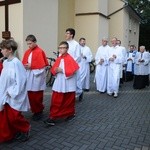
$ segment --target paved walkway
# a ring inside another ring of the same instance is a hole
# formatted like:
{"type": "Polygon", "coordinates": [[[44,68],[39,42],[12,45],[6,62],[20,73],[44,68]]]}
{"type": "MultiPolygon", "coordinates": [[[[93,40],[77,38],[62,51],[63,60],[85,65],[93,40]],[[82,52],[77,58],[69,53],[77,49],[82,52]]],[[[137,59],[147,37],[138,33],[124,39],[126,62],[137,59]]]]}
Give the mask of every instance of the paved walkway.
{"type": "MultiPolygon", "coordinates": [[[[42,120],[47,118],[49,111],[50,88],[47,88],[45,95],[45,109],[43,119],[37,122],[31,120],[32,129],[31,134],[30,140],[24,143],[20,143],[16,141],[8,142],[0,145],[0,150],[150,150],[150,87],[142,90],[134,90],[132,87],[132,82],[125,83],[120,89],[119,97],[116,99],[106,94],[101,94],[95,90],[95,83],[91,82],[91,91],[84,94],[84,100],[81,102],[76,101],[76,117],[72,121],[68,122],[61,121],[57,122],[56,126],[52,127],[46,127],[42,120]]],[[[29,112],[24,115],[30,120],[32,114],[29,112]]]]}

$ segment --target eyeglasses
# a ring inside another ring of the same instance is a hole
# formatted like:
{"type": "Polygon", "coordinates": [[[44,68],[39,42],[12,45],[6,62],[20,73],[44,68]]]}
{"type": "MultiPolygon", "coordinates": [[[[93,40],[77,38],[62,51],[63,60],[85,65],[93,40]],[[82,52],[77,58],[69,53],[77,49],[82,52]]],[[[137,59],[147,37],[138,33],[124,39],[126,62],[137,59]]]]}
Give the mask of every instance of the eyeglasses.
{"type": "Polygon", "coordinates": [[[58,47],[58,49],[67,49],[67,47],[58,47]]]}

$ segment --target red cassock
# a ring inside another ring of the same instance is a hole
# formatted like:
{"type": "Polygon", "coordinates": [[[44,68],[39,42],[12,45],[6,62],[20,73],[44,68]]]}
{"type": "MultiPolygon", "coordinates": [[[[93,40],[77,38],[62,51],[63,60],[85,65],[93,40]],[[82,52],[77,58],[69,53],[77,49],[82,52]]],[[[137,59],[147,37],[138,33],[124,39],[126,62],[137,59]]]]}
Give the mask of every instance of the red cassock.
{"type": "Polygon", "coordinates": [[[28,91],[28,96],[31,108],[31,110],[33,113],[37,113],[42,112],[44,108],[43,101],[44,91],[28,91]]]}
{"type": "Polygon", "coordinates": [[[14,138],[16,134],[16,133],[21,132],[25,133],[29,131],[30,127],[30,124],[29,123],[20,112],[12,108],[7,104],[6,105],[5,103],[4,108],[1,112],[0,110],[0,121],[1,119],[0,126],[0,143],[3,142],[8,141],[14,138]]]}
{"type": "MultiPolygon", "coordinates": [[[[41,69],[47,66],[48,66],[48,62],[44,51],[40,48],[37,45],[33,50],[29,49],[25,52],[22,63],[24,64],[24,65],[28,63],[28,58],[31,52],[32,52],[31,68],[31,70],[34,69],[41,69]]],[[[28,95],[31,107],[31,109],[33,113],[37,113],[43,111],[44,107],[43,102],[43,92],[45,91],[28,91],[28,95]]]]}
{"type": "MultiPolygon", "coordinates": [[[[75,91],[63,93],[59,92],[53,91],[51,100],[50,113],[49,118],[54,119],[65,118],[71,116],[75,114],[75,91]]],[[[65,76],[68,77],[73,76],[75,73],[79,68],[78,64],[76,62],[69,54],[64,54],[66,55],[61,56],[57,59],[55,63],[51,69],[51,71],[54,75],[56,74],[55,69],[59,66],[61,59],[64,59],[64,64],[65,76]]],[[[57,80],[57,77],[56,78],[57,80]]]]}

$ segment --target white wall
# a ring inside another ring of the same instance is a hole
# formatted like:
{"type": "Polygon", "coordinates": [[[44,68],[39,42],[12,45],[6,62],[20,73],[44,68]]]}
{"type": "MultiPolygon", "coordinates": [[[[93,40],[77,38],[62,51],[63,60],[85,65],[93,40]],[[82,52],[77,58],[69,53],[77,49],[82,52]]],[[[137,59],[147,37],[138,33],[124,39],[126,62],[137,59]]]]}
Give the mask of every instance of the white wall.
{"type": "Polygon", "coordinates": [[[85,13],[94,12],[98,12],[99,8],[99,4],[98,6],[99,2],[98,1],[100,0],[75,0],[75,13],[85,13]]]}
{"type": "Polygon", "coordinates": [[[108,0],[108,7],[109,5],[108,10],[109,15],[110,14],[120,9],[121,8],[122,8],[125,3],[123,1],[119,0],[108,0]]]}
{"type": "Polygon", "coordinates": [[[98,42],[99,46],[98,44],[99,47],[101,45],[101,41],[103,37],[110,39],[109,38],[109,20],[101,16],[99,18],[99,35],[98,39],[99,43],[98,42]]]}
{"type": "MultiPolygon", "coordinates": [[[[19,46],[18,51],[20,59],[22,58],[24,52],[27,48],[25,40],[26,36],[30,34],[34,34],[37,38],[37,39],[39,46],[45,50],[47,55],[50,56],[52,52],[56,50],[57,49],[58,29],[58,0],[30,0],[22,0],[21,3],[15,4],[9,6],[9,28],[11,32],[11,36],[16,40],[19,46]]],[[[0,31],[1,33],[0,40],[2,40],[2,33],[5,29],[5,22],[4,17],[5,19],[4,11],[4,7],[0,6],[0,31]]]]}
{"type": "MultiPolygon", "coordinates": [[[[23,36],[24,42],[25,40],[27,35],[32,34],[33,34],[36,36],[38,45],[45,50],[46,54],[49,56],[51,55],[52,51],[55,51],[57,47],[58,29],[58,0],[23,0],[23,36]]],[[[24,44],[24,49],[27,49],[26,43],[25,41],[24,44]]]]}
{"type": "Polygon", "coordinates": [[[66,29],[72,27],[70,28],[74,28],[74,23],[75,17],[74,19],[75,13],[75,0],[59,0],[58,3],[59,1],[58,18],[58,44],[63,40],[65,40],[65,31],[66,29]]]}
{"type": "MultiPolygon", "coordinates": [[[[119,11],[119,12],[111,16],[110,15],[109,24],[109,38],[110,36],[109,40],[110,40],[114,37],[116,37],[120,40],[121,40],[123,45],[124,45],[123,40],[123,35],[124,37],[123,33],[124,34],[123,22],[124,24],[123,19],[123,11],[119,11]]],[[[111,42],[108,43],[111,45],[111,42]]]]}
{"type": "Polygon", "coordinates": [[[19,58],[21,58],[23,51],[24,53],[23,44],[23,8],[22,3],[17,3],[19,4],[14,4],[9,6],[9,29],[11,32],[11,37],[15,38],[14,39],[18,44],[18,52],[17,50],[19,58]]]}
{"type": "Polygon", "coordinates": [[[124,9],[123,11],[124,11],[123,19],[124,17],[123,22],[123,30],[124,28],[123,36],[123,40],[122,43],[123,41],[123,46],[126,47],[127,50],[129,47],[129,43],[130,45],[129,40],[129,12],[124,9]]]}
{"type": "Polygon", "coordinates": [[[124,10],[124,18],[123,22],[124,20],[123,26],[124,24],[124,40],[123,38],[126,48],[130,47],[128,46],[130,45],[135,45],[138,49],[139,37],[139,22],[133,14],[133,13],[130,12],[125,9],[124,10]]]}
{"type": "Polygon", "coordinates": [[[87,15],[85,16],[76,16],[75,21],[75,28],[77,32],[76,36],[75,37],[75,38],[77,41],[82,37],[86,38],[87,45],[91,48],[93,55],[96,53],[97,48],[99,44],[98,45],[99,33],[99,15],[94,15],[96,16],[91,15],[87,15]]]}
{"type": "Polygon", "coordinates": [[[77,40],[79,40],[80,37],[85,37],[86,39],[87,44],[91,49],[94,57],[97,50],[97,49],[101,43],[100,42],[103,36],[107,37],[108,35],[108,20],[98,14],[93,15],[87,13],[94,13],[98,13],[97,12],[107,15],[108,5],[108,1],[106,0],[75,0],[75,13],[86,13],[88,14],[84,15],[78,16],[75,17],[75,28],[77,32],[77,34],[75,38],[77,40]]]}
{"type": "MultiPolygon", "coordinates": [[[[98,48],[102,43],[101,42],[103,37],[104,37],[109,39],[109,19],[102,17],[104,16],[99,16],[99,28],[98,32],[99,30],[98,43],[98,48]]],[[[108,14],[108,0],[99,0],[99,11],[103,14],[107,16],[108,14]]]]}
{"type": "Polygon", "coordinates": [[[108,0],[99,0],[99,12],[100,12],[105,15],[107,16],[108,14],[108,0]]]}

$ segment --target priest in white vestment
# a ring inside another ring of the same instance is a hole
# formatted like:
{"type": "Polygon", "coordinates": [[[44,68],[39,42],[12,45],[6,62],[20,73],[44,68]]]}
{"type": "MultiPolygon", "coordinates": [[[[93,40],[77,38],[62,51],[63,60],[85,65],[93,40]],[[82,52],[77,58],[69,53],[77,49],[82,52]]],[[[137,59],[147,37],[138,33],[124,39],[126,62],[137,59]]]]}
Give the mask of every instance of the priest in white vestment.
{"type": "Polygon", "coordinates": [[[90,64],[89,64],[92,60],[92,53],[90,49],[86,44],[86,39],[84,38],[80,38],[79,41],[80,46],[81,50],[81,56],[82,54],[81,60],[79,64],[80,68],[80,73],[82,88],[83,90],[88,92],[90,88],[90,64]]]}
{"type": "Polygon", "coordinates": [[[100,92],[102,92],[100,93],[106,92],[107,88],[107,71],[108,63],[107,59],[108,57],[108,53],[110,48],[107,43],[108,43],[108,40],[105,38],[102,39],[102,44],[98,49],[95,56],[96,69],[95,74],[96,89],[100,92]]]}
{"type": "Polygon", "coordinates": [[[112,38],[111,43],[112,43],[112,47],[110,47],[108,54],[108,72],[107,89],[107,94],[110,95],[114,94],[115,99],[117,97],[118,97],[119,88],[120,78],[121,64],[122,66],[123,55],[122,51],[118,45],[117,44],[117,38],[112,38]]]}

